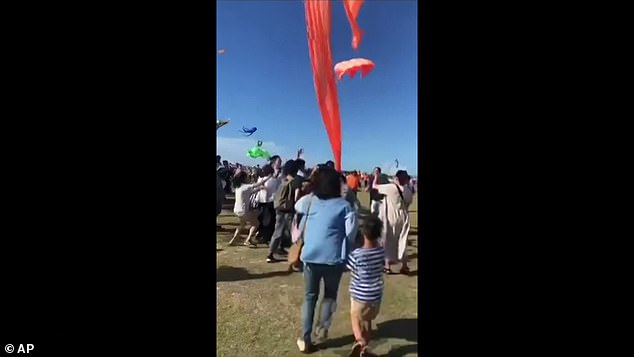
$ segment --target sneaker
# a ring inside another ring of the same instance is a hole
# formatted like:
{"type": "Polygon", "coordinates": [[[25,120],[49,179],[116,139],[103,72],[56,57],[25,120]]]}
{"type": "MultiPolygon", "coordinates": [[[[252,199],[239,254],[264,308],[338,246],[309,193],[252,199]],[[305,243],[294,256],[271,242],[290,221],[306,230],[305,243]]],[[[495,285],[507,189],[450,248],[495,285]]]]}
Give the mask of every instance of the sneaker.
{"type": "Polygon", "coordinates": [[[276,252],[276,254],[284,256],[287,256],[288,254],[288,253],[285,249],[281,248],[276,252]]]}
{"type": "Polygon", "coordinates": [[[280,261],[276,259],[273,255],[269,255],[268,257],[267,255],[266,262],[269,263],[274,263],[280,261]]]}
{"type": "Polygon", "coordinates": [[[319,340],[321,341],[325,341],[328,337],[328,330],[322,327],[316,327],[314,333],[315,337],[319,340]]]}
{"type": "Polygon", "coordinates": [[[300,352],[305,353],[311,353],[315,351],[316,351],[316,347],[310,342],[306,343],[303,339],[299,338],[297,340],[297,345],[299,349],[300,352]]]}

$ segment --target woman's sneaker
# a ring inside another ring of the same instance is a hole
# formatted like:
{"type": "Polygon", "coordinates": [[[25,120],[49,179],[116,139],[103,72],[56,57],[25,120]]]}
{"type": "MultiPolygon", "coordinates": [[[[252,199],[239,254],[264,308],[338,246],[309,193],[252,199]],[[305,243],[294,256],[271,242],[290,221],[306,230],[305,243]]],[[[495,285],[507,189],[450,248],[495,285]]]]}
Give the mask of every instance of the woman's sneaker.
{"type": "Polygon", "coordinates": [[[306,343],[303,339],[299,338],[297,340],[297,345],[298,347],[300,352],[305,353],[312,353],[312,352],[316,351],[315,345],[309,342],[310,343],[306,343]]]}

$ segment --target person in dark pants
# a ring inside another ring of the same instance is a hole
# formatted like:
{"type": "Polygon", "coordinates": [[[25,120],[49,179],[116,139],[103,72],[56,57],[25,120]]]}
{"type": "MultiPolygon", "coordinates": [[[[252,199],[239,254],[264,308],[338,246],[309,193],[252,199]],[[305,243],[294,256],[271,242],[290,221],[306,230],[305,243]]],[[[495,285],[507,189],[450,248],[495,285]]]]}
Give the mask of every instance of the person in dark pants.
{"type": "MultiPolygon", "coordinates": [[[[304,160],[300,159],[295,161],[297,168],[297,173],[293,179],[293,191],[294,189],[293,201],[296,202],[303,196],[304,192],[304,184],[308,181],[305,177],[300,175],[302,168],[305,165],[304,160]]],[[[281,243],[281,251],[285,253],[285,249],[290,248],[292,244],[292,240],[290,234],[283,235],[281,243]]]]}
{"type": "Polygon", "coordinates": [[[258,193],[258,204],[259,214],[258,219],[260,224],[256,238],[259,242],[269,244],[275,228],[275,217],[276,213],[274,207],[274,197],[279,184],[279,180],[273,177],[274,171],[273,167],[268,164],[262,168],[258,182],[263,181],[266,177],[270,177],[263,187],[258,193]]]}
{"type": "Polygon", "coordinates": [[[223,168],[221,172],[222,177],[225,182],[224,191],[225,189],[225,194],[231,195],[230,194],[232,193],[231,186],[231,179],[233,176],[233,170],[229,165],[228,161],[224,159],[223,164],[223,168]]]}
{"type": "MultiPolygon", "coordinates": [[[[223,179],[220,174],[223,167],[221,163],[221,156],[217,154],[216,161],[216,175],[217,173],[216,181],[216,217],[218,217],[222,210],[222,207],[224,203],[225,197],[225,193],[223,187],[222,181],[223,179]]],[[[218,230],[222,229],[221,225],[216,224],[216,229],[218,230]]]]}
{"type": "Polygon", "coordinates": [[[275,195],[274,205],[276,210],[276,218],[274,231],[269,248],[269,252],[266,261],[270,263],[281,261],[275,257],[274,254],[283,255],[287,255],[281,244],[284,236],[290,237],[290,232],[294,211],[295,196],[299,194],[301,185],[299,180],[295,179],[298,169],[294,160],[289,160],[284,165],[282,172],[284,178],[280,184],[275,195]]]}

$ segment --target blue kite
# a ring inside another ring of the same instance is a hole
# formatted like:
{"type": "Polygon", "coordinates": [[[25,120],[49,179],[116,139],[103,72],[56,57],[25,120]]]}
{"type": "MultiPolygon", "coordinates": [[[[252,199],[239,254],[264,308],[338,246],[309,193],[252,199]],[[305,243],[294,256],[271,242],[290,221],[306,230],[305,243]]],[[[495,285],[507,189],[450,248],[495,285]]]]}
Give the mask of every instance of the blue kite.
{"type": "Polygon", "coordinates": [[[250,136],[257,131],[257,127],[247,128],[243,126],[242,130],[240,131],[244,134],[249,134],[244,136],[250,136]]]}

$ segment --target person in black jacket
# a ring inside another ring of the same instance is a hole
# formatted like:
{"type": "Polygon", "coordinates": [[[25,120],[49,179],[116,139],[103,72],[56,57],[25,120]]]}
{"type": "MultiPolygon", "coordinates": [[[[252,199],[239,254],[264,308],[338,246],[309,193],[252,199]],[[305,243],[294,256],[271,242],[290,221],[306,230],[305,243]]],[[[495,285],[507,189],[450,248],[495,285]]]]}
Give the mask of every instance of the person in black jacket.
{"type": "MultiPolygon", "coordinates": [[[[371,178],[367,189],[370,194],[371,203],[370,208],[371,214],[378,216],[379,210],[381,206],[384,195],[378,193],[377,189],[373,189],[373,181],[371,178]]],[[[381,177],[381,167],[375,167],[373,171],[374,174],[378,173],[379,177],[381,177]]],[[[388,182],[384,182],[381,180],[380,184],[385,184],[388,182]]]]}

